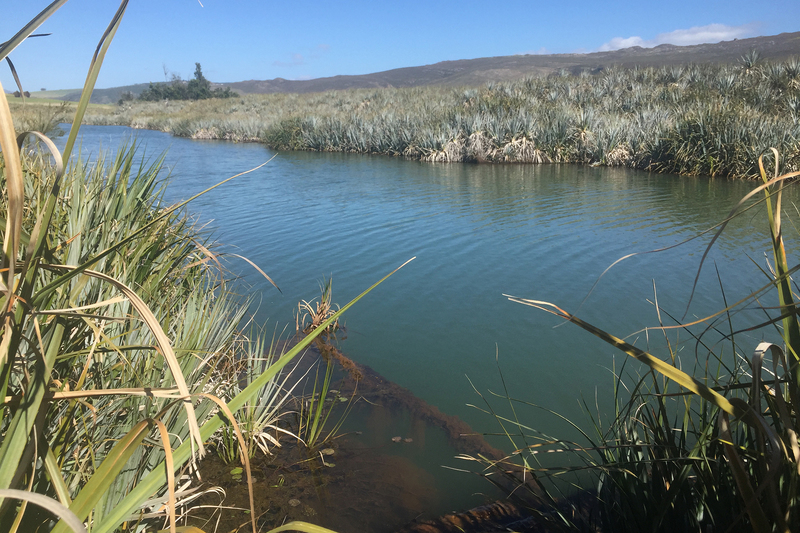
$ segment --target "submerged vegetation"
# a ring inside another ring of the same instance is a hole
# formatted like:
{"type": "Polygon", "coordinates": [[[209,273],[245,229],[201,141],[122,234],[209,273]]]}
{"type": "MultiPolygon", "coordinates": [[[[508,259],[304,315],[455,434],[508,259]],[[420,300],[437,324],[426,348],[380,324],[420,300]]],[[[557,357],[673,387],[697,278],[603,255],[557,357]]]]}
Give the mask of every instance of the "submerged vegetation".
{"type": "Polygon", "coordinates": [[[297,94],[250,95],[218,101],[131,103],[90,116],[90,124],[115,124],[158,130],[190,138],[261,142],[277,149],[383,154],[427,161],[521,163],[580,163],[619,166],[669,173],[745,178],[758,178],[757,158],[770,146],[781,150],[785,172],[800,169],[800,57],[774,63],[760,62],[756,54],[749,54],[736,65],[692,65],[626,69],[614,67],[597,74],[557,75],[463,89],[435,87],[403,89],[365,89],[301,95],[297,94]]]}

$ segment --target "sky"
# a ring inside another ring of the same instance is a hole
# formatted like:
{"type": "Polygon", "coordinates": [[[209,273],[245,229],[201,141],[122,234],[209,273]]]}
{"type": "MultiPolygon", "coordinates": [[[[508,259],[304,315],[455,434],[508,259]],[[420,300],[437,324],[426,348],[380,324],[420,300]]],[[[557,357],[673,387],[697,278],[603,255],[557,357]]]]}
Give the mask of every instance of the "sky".
{"type": "MultiPolygon", "coordinates": [[[[215,82],[274,79],[307,79],[340,75],[365,74],[403,67],[431,64],[441,61],[521,54],[597,52],[631,46],[650,47],[665,43],[685,45],[800,31],[800,3],[796,0],[702,0],[622,1],[563,0],[559,2],[534,0],[493,2],[467,0],[337,1],[296,0],[279,2],[264,0],[131,0],[96,84],[98,88],[163,81],[175,74],[190,80],[196,62],[201,63],[205,77],[215,82]]],[[[10,54],[26,90],[82,88],[93,51],[119,4],[113,0],[70,0],[36,31],[50,36],[27,40],[10,54]]],[[[5,1],[0,18],[0,41],[7,40],[51,2],[47,0],[27,0],[13,3],[5,1]]],[[[6,64],[0,65],[0,81],[7,92],[16,86],[6,64]]]]}

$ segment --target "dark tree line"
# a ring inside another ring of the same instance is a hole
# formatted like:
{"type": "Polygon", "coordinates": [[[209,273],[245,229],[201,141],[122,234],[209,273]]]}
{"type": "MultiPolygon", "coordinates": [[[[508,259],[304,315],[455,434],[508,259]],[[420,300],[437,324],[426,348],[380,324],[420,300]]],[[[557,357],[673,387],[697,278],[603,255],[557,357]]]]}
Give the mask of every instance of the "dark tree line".
{"type": "Polygon", "coordinates": [[[172,81],[168,83],[150,83],[149,87],[142,92],[138,98],[139,100],[148,101],[177,100],[199,100],[213,98],[227,98],[238,96],[235,92],[231,91],[229,87],[223,88],[211,89],[211,83],[203,75],[200,63],[196,63],[196,68],[194,74],[194,79],[185,82],[178,77],[173,77],[172,81]]]}

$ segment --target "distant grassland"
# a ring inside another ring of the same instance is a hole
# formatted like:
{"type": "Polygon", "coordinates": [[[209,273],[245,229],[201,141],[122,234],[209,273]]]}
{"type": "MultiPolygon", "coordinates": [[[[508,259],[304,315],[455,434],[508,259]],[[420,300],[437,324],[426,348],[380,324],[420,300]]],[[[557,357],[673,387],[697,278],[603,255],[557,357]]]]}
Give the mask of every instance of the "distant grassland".
{"type": "Polygon", "coordinates": [[[77,89],[47,90],[41,91],[31,91],[31,98],[41,99],[60,100],[65,96],[76,92],[80,93],[81,89],[79,88],[77,89]]]}
{"type": "Polygon", "coordinates": [[[233,99],[192,102],[135,102],[109,109],[95,108],[87,117],[87,123],[123,125],[158,130],[196,139],[221,139],[245,142],[260,142],[277,149],[351,152],[393,155],[434,162],[579,163],[629,167],[659,172],[743,178],[758,177],[757,157],[770,146],[780,149],[785,171],[800,170],[800,58],[766,64],[745,56],[738,65],[608,69],[599,74],[560,75],[460,89],[433,87],[398,89],[363,89],[310,94],[249,95],[233,99]]]}
{"type": "MultiPolygon", "coordinates": [[[[59,123],[71,122],[78,102],[66,102],[59,100],[32,98],[26,98],[23,103],[22,98],[14,98],[9,101],[9,106],[14,118],[14,125],[17,132],[30,131],[48,132],[52,136],[59,123]]],[[[111,113],[115,110],[114,106],[93,104],[89,104],[88,108],[91,113],[98,115],[105,113],[111,113]]]]}

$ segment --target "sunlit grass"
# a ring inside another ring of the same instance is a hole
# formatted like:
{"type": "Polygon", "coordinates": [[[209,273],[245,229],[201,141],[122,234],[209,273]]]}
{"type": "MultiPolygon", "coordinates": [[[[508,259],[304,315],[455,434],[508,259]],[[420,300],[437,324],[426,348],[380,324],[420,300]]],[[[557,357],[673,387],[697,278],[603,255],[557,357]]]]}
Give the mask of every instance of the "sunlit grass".
{"type": "Polygon", "coordinates": [[[621,166],[659,172],[747,178],[758,178],[756,159],[768,146],[780,149],[785,171],[800,169],[800,58],[767,64],[744,57],[737,65],[693,65],[625,69],[612,67],[596,75],[559,75],[460,89],[439,87],[366,89],[309,94],[248,95],[223,101],[126,103],[111,113],[104,111],[88,118],[93,124],[118,124],[163,131],[186,137],[264,143],[277,149],[386,154],[436,162],[558,163],[565,162],[621,166]]]}

